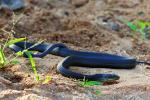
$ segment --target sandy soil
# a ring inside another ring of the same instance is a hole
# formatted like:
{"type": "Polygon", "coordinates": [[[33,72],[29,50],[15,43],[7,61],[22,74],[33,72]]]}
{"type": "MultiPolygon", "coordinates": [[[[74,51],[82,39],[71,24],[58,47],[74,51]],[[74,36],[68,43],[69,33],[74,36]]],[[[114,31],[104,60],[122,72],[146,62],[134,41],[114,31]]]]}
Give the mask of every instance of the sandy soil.
{"type": "MultiPolygon", "coordinates": [[[[26,0],[26,8],[16,11],[15,12],[16,16],[17,17],[13,18],[13,12],[5,9],[1,9],[0,20],[0,28],[6,27],[4,28],[9,31],[12,26],[12,19],[16,20],[19,19],[18,23],[14,26],[15,37],[27,37],[29,41],[38,42],[36,41],[43,40],[49,43],[58,43],[60,42],[65,44],[72,49],[79,50],[94,51],[111,53],[120,55],[131,56],[138,58],[136,59],[146,60],[146,61],[150,60],[150,45],[149,47],[150,40],[148,39],[141,41],[140,35],[136,34],[132,37],[132,31],[125,25],[121,22],[119,20],[120,17],[131,21],[135,19],[141,19],[139,20],[149,21],[149,1],[145,0],[78,0],[26,0]],[[109,23],[113,23],[113,25],[119,25],[117,26],[113,26],[109,23]]],[[[4,69],[0,70],[0,99],[5,100],[34,100],[50,100],[48,99],[57,100],[100,100],[100,99],[105,100],[150,100],[150,67],[145,65],[139,65],[134,69],[130,70],[98,69],[85,69],[81,68],[75,69],[81,72],[88,73],[117,73],[121,77],[117,82],[104,84],[104,85],[88,87],[83,87],[79,86],[76,80],[67,78],[62,76],[56,72],[56,66],[63,58],[58,57],[49,55],[41,59],[36,59],[38,72],[42,78],[47,75],[51,75],[53,79],[49,84],[40,84],[34,81],[34,75],[32,71],[29,63],[27,59],[23,58],[19,58],[19,61],[22,62],[20,65],[10,66],[4,69]],[[99,94],[94,93],[97,90],[102,92],[99,94]]],[[[0,35],[1,40],[7,37],[7,32],[0,35]]]]}

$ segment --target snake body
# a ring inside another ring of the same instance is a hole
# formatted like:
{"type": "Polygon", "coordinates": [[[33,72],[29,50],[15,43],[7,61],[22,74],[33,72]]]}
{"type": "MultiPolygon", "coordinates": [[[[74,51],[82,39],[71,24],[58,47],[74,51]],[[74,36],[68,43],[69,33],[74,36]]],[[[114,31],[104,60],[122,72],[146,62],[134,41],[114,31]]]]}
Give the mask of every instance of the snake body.
{"type": "MultiPolygon", "coordinates": [[[[41,53],[33,54],[32,52],[32,56],[41,58],[47,55],[48,54],[52,54],[57,56],[66,57],[58,64],[57,69],[57,71],[64,76],[79,79],[85,79],[83,78],[90,80],[109,81],[107,80],[118,80],[120,77],[118,75],[114,74],[103,74],[105,73],[99,74],[87,75],[76,72],[71,71],[69,68],[72,66],[84,67],[93,68],[106,68],[125,69],[131,69],[135,67],[137,63],[135,58],[115,55],[105,53],[95,52],[76,51],[68,48],[66,45],[60,43],[54,44],[47,44],[45,43],[33,46],[34,44],[35,43],[23,42],[19,42],[10,46],[10,48],[16,52],[25,50],[26,48],[30,48],[29,50],[37,51],[41,53]]],[[[25,54],[23,55],[26,57],[27,57],[25,54]]]]}

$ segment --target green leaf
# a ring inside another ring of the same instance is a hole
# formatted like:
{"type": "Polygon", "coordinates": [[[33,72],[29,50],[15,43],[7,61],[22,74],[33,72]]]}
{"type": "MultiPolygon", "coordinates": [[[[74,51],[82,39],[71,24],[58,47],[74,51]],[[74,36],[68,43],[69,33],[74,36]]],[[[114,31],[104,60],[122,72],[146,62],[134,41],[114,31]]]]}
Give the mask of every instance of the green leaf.
{"type": "Polygon", "coordinates": [[[16,53],[18,56],[22,56],[24,54],[22,53],[24,52],[20,51],[16,53]]]}
{"type": "Polygon", "coordinates": [[[136,23],[140,28],[142,30],[146,29],[144,28],[146,27],[150,27],[150,22],[146,22],[138,20],[137,19],[136,23]]]}
{"type": "Polygon", "coordinates": [[[18,39],[13,39],[7,42],[6,45],[8,46],[18,42],[24,41],[26,38],[16,38],[18,39]]]}
{"type": "Polygon", "coordinates": [[[128,26],[131,30],[136,31],[137,31],[138,27],[134,24],[133,23],[121,18],[118,19],[128,26]]]}
{"type": "Polygon", "coordinates": [[[43,82],[43,84],[47,84],[48,83],[52,80],[51,76],[46,76],[46,78],[43,82]]]}
{"type": "Polygon", "coordinates": [[[0,65],[4,65],[6,62],[6,58],[4,54],[3,50],[0,46],[0,65]]]}
{"type": "Polygon", "coordinates": [[[131,30],[136,31],[138,30],[136,29],[138,29],[136,25],[135,25],[131,22],[127,22],[127,26],[130,27],[131,30]]]}
{"type": "Polygon", "coordinates": [[[81,84],[81,86],[85,86],[85,87],[98,85],[102,85],[102,83],[98,81],[84,81],[86,82],[81,82],[80,86],[81,84]]]}
{"type": "Polygon", "coordinates": [[[144,22],[139,20],[137,21],[136,22],[136,23],[142,31],[143,30],[144,30],[146,26],[146,22],[144,22]]]}
{"type": "Polygon", "coordinates": [[[11,64],[19,64],[21,63],[17,60],[13,60],[12,62],[11,60],[11,64]]]}

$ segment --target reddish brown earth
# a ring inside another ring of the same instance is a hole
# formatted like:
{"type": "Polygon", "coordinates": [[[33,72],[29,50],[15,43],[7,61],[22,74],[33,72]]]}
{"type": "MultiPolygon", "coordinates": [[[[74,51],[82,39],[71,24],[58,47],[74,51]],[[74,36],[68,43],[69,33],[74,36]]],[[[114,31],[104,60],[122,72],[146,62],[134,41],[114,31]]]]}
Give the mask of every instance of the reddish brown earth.
{"type": "MultiPolygon", "coordinates": [[[[27,37],[29,41],[32,41],[36,42],[42,40],[49,43],[63,43],[67,45],[71,48],[77,50],[98,51],[128,56],[132,56],[138,59],[149,61],[150,59],[150,45],[149,47],[150,39],[141,40],[140,35],[138,33],[132,36],[132,32],[126,25],[119,21],[120,17],[131,21],[135,19],[141,19],[139,20],[149,21],[149,12],[150,14],[149,5],[150,1],[144,0],[78,0],[26,0],[26,7],[23,9],[14,12],[17,16],[13,17],[13,12],[5,9],[1,9],[0,20],[0,29],[5,28],[8,32],[12,27],[12,21],[14,20],[19,22],[14,26],[15,37],[27,37]],[[120,26],[117,30],[113,30],[110,26],[105,24],[102,20],[112,22],[120,26]],[[142,15],[138,14],[142,12],[142,15]]],[[[150,94],[150,67],[145,65],[138,65],[135,69],[129,70],[100,69],[95,69],[89,70],[81,68],[75,69],[81,72],[88,73],[116,73],[120,76],[120,80],[116,82],[112,83],[104,83],[104,85],[88,87],[82,87],[78,85],[80,83],[75,80],[61,76],[60,74],[56,72],[56,66],[63,58],[58,57],[49,55],[42,59],[36,59],[37,63],[37,70],[41,77],[43,77],[47,75],[51,75],[53,79],[50,83],[43,85],[34,81],[34,75],[30,67],[28,60],[24,58],[19,58],[19,61],[22,62],[20,65],[10,66],[4,69],[0,70],[0,99],[5,100],[30,100],[35,99],[50,100],[48,99],[57,100],[86,100],[84,99],[91,100],[129,100],[133,99],[138,100],[149,100],[150,94]],[[95,91],[100,91],[102,92],[96,95],[95,91]]],[[[5,32],[1,31],[0,37],[1,41],[9,36],[5,32]]]]}

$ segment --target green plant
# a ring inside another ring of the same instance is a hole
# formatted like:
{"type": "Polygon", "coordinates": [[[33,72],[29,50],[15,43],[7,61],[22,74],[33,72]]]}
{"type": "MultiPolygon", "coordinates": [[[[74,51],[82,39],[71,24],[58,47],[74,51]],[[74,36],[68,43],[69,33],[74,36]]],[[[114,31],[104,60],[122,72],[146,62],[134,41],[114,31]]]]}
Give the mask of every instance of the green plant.
{"type": "Polygon", "coordinates": [[[5,30],[5,29],[7,25],[5,27],[1,28],[2,33],[0,34],[5,33],[7,34],[7,39],[1,41],[0,48],[0,68],[2,68],[9,64],[15,64],[20,63],[14,58],[18,58],[17,57],[11,58],[13,54],[8,57],[6,57],[5,52],[4,52],[6,48],[10,45],[15,43],[18,42],[25,40],[25,38],[14,38],[13,34],[15,34],[14,28],[21,18],[21,16],[17,18],[15,14],[16,13],[13,13],[12,20],[12,26],[9,32],[5,30]]]}
{"type": "MultiPolygon", "coordinates": [[[[16,63],[18,62],[14,59],[16,58],[9,59],[6,57],[4,52],[6,48],[10,45],[15,43],[18,42],[25,40],[25,38],[19,38],[17,39],[12,39],[8,41],[4,42],[6,43],[0,45],[0,68],[3,68],[4,67],[8,64],[16,63]]],[[[8,39],[7,38],[7,40],[8,40],[8,39]]]]}
{"type": "Polygon", "coordinates": [[[35,61],[32,56],[30,51],[26,51],[25,53],[28,57],[30,61],[32,68],[33,71],[37,81],[41,80],[40,79],[40,78],[37,72],[36,67],[35,61]]]}
{"type": "Polygon", "coordinates": [[[43,80],[40,80],[40,78],[37,72],[36,67],[35,61],[30,52],[29,49],[43,42],[39,42],[32,46],[28,48],[25,49],[25,50],[15,53],[17,54],[16,56],[12,58],[12,56],[15,54],[10,54],[8,57],[4,54],[7,52],[4,52],[5,50],[8,46],[13,44],[19,42],[26,40],[26,38],[14,38],[13,34],[17,33],[14,30],[15,27],[18,22],[20,21],[21,17],[20,15],[20,17],[16,17],[16,16],[13,12],[12,26],[10,31],[6,31],[5,28],[7,27],[2,28],[1,30],[2,32],[7,34],[8,38],[3,41],[2,42],[4,43],[0,43],[0,68],[4,68],[5,67],[9,64],[16,64],[21,63],[17,60],[16,59],[20,56],[22,56],[25,52],[28,56],[29,60],[31,64],[32,69],[35,75],[37,81],[43,82],[45,84],[52,80],[53,79],[49,76],[45,76],[47,77],[43,80]]]}
{"type": "Polygon", "coordinates": [[[15,38],[13,39],[9,39],[11,40],[7,39],[7,41],[2,45],[0,45],[0,68],[3,68],[9,64],[15,64],[20,63],[16,60],[17,58],[17,57],[21,56],[25,53],[28,57],[31,64],[31,66],[37,81],[43,81],[44,83],[45,84],[52,80],[52,79],[49,75],[48,77],[47,75],[45,80],[40,80],[40,78],[37,72],[36,67],[35,61],[31,54],[31,50],[30,52],[29,49],[41,43],[41,42],[38,43],[29,48],[26,48],[25,50],[17,52],[16,54],[18,55],[13,58],[9,59],[11,57],[6,57],[5,54],[4,50],[5,52],[5,50],[8,46],[18,42],[24,41],[26,38],[15,38]]]}
{"type": "MultiPolygon", "coordinates": [[[[25,50],[15,53],[18,55],[10,59],[9,58],[13,55],[15,54],[10,55],[8,58],[6,57],[4,52],[7,47],[13,44],[19,42],[24,41],[27,39],[25,38],[13,38],[15,37],[11,36],[11,33],[6,31],[7,30],[2,30],[10,35],[8,37],[6,40],[6,42],[5,42],[1,45],[0,46],[0,68],[2,68],[9,64],[15,64],[19,63],[16,59],[20,56],[22,56],[25,52],[27,54],[31,63],[32,69],[36,77],[36,80],[39,80],[39,77],[36,70],[35,63],[35,62],[31,54],[30,55],[30,51],[27,50],[31,48],[26,48],[25,50]]],[[[39,45],[37,44],[33,46],[39,45]]]]}
{"type": "Polygon", "coordinates": [[[41,81],[40,77],[37,72],[35,61],[31,54],[31,51],[25,50],[24,52],[28,57],[31,64],[32,69],[34,73],[35,77],[37,81],[43,83],[43,84],[47,84],[48,82],[52,80],[53,79],[49,76],[46,76],[46,78],[42,80],[41,81]]]}
{"type": "Polygon", "coordinates": [[[42,83],[45,84],[52,80],[53,79],[49,76],[46,76],[46,78],[42,80],[41,78],[40,80],[40,76],[39,76],[36,68],[36,64],[35,60],[31,54],[33,52],[28,50],[33,47],[42,43],[44,41],[41,41],[37,43],[28,48],[25,49],[25,50],[17,52],[16,54],[19,56],[23,56],[23,54],[26,54],[28,57],[31,64],[32,69],[35,76],[35,78],[37,81],[42,83]]]}
{"type": "Polygon", "coordinates": [[[42,84],[46,84],[50,82],[52,79],[52,77],[47,75],[45,79],[43,80],[42,84]]]}
{"type": "Polygon", "coordinates": [[[137,32],[141,34],[141,37],[143,40],[146,39],[149,32],[150,26],[150,22],[145,22],[140,20],[136,20],[133,22],[128,21],[124,19],[119,19],[128,26],[132,31],[137,32]]]}

